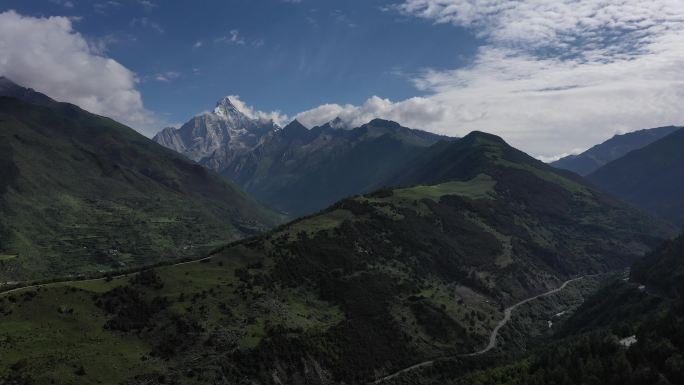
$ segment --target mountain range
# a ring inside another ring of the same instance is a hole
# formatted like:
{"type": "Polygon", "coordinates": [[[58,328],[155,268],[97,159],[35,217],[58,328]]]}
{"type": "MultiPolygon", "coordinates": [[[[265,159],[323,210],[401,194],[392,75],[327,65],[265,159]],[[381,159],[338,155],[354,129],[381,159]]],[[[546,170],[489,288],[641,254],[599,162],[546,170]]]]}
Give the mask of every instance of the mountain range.
{"type": "Polygon", "coordinates": [[[217,102],[216,106],[212,112],[205,112],[194,117],[178,129],[168,127],[158,133],[153,139],[164,146],[186,155],[191,159],[198,162],[208,157],[215,157],[215,153],[219,150],[231,157],[251,149],[256,146],[264,135],[279,128],[273,121],[260,119],[248,116],[249,112],[236,106],[235,100],[231,97],[225,97],[217,102]]]}
{"type": "Polygon", "coordinates": [[[504,317],[504,307],[556,287],[573,277],[624,268],[674,233],[673,227],[594,189],[574,174],[554,169],[513,148],[496,136],[475,132],[455,142],[439,142],[415,160],[415,165],[393,178],[405,187],[387,188],[341,200],[320,213],[296,220],[260,236],[220,248],[202,261],[157,268],[130,275],[94,281],[65,281],[2,295],[0,361],[4,377],[44,383],[124,383],[365,384],[423,361],[469,354],[484,349],[496,324],[504,317]]]}
{"type": "Polygon", "coordinates": [[[33,90],[21,87],[4,78],[0,78],[0,280],[7,281],[42,278],[137,266],[204,253],[213,245],[256,234],[280,223],[281,216],[267,209],[248,196],[229,180],[144,137],[135,131],[112,120],[89,113],[73,105],[57,102],[33,90]]]}
{"type": "Polygon", "coordinates": [[[491,134],[476,131],[456,140],[376,119],[354,129],[337,121],[309,129],[296,120],[282,128],[253,114],[230,96],[219,101],[212,112],[202,113],[178,129],[166,128],[152,141],[122,125],[0,78],[0,278],[23,281],[0,286],[0,383],[15,384],[339,384],[573,384],[578,383],[677,384],[684,378],[681,300],[682,238],[672,240],[684,215],[679,204],[684,131],[669,128],[617,138],[596,147],[588,156],[603,165],[586,177],[542,163],[491,134]],[[284,214],[297,218],[284,225],[284,214]]]}
{"type": "Polygon", "coordinates": [[[612,138],[587,150],[581,154],[568,156],[551,163],[555,167],[570,170],[580,175],[585,176],[590,174],[605,165],[624,156],[630,152],[644,147],[680,129],[682,127],[671,126],[640,130],[620,135],[616,135],[612,138]]]}
{"type": "Polygon", "coordinates": [[[616,160],[605,165],[586,177],[589,181],[604,190],[631,203],[646,209],[680,226],[684,226],[684,169],[684,130],[680,129],[642,148],[635,150],[616,160]]]}
{"type": "Polygon", "coordinates": [[[393,177],[407,167],[418,154],[436,142],[451,139],[430,133],[403,127],[393,122],[376,119],[362,126],[350,129],[342,127],[337,120],[309,130],[296,120],[282,129],[270,122],[248,116],[249,112],[241,110],[228,97],[219,101],[213,112],[196,116],[179,129],[165,128],[153,139],[166,147],[173,149],[234,180],[249,193],[268,206],[286,213],[292,218],[313,213],[345,197],[372,191],[389,183],[393,177]]]}

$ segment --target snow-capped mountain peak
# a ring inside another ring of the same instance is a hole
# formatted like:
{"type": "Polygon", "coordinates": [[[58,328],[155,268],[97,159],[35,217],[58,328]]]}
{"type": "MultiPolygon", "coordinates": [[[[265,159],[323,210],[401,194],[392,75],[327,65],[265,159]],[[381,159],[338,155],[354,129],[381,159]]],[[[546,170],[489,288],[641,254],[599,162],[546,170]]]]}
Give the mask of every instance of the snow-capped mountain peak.
{"type": "Polygon", "coordinates": [[[231,95],[222,98],[217,102],[213,112],[219,117],[231,120],[252,120],[252,114],[249,108],[235,96],[231,95]]]}
{"type": "Polygon", "coordinates": [[[269,132],[276,130],[278,126],[271,120],[262,118],[236,96],[231,95],[222,98],[217,102],[213,111],[204,113],[196,116],[178,129],[166,129],[155,136],[154,140],[163,145],[185,154],[194,160],[198,161],[218,151],[223,151],[228,153],[246,151],[258,144],[261,137],[269,132]]]}

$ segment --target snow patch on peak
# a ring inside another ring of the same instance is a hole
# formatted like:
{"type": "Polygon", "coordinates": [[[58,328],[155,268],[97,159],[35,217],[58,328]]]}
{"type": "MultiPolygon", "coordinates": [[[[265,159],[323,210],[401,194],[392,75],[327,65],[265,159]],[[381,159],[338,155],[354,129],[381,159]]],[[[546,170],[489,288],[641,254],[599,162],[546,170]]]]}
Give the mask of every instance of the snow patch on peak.
{"type": "Polygon", "coordinates": [[[252,119],[251,112],[249,108],[240,100],[238,96],[232,95],[224,97],[217,102],[214,110],[214,114],[224,118],[233,117],[237,115],[244,115],[244,117],[252,119]]]}
{"type": "Polygon", "coordinates": [[[275,127],[279,127],[288,122],[289,120],[288,116],[280,113],[280,111],[265,112],[257,110],[243,101],[238,95],[228,95],[217,102],[216,108],[214,110],[214,115],[231,120],[250,120],[257,124],[271,124],[275,127]]]}
{"type": "Polygon", "coordinates": [[[243,102],[238,95],[228,95],[218,100],[214,109],[200,113],[175,131],[165,130],[155,137],[156,141],[168,147],[176,150],[197,161],[201,160],[215,153],[228,157],[244,152],[256,146],[263,136],[280,129],[279,124],[287,123],[288,117],[277,112],[265,112],[257,110],[243,102]]]}

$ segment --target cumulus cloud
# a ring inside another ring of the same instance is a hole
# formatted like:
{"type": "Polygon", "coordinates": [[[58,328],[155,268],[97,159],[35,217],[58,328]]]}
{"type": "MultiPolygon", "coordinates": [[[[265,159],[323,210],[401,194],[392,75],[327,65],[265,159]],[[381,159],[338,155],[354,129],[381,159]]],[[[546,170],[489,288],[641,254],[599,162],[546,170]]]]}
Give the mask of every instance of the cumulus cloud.
{"type": "Polygon", "coordinates": [[[144,108],[140,93],[136,89],[136,78],[135,74],[114,60],[101,55],[78,33],[73,30],[71,19],[64,17],[34,18],[20,15],[13,11],[0,13],[0,74],[5,76],[23,86],[34,88],[57,100],[73,103],[89,111],[116,119],[136,127],[147,127],[153,125],[155,119],[151,113],[144,108]]]}
{"type": "Polygon", "coordinates": [[[298,114],[294,117],[307,127],[312,127],[324,124],[339,117],[345,127],[356,127],[366,123],[375,118],[379,118],[396,121],[411,127],[423,127],[444,119],[448,107],[424,98],[416,97],[396,103],[388,99],[384,99],[377,96],[372,96],[362,106],[331,104],[325,104],[310,110],[298,114]]]}
{"type": "Polygon", "coordinates": [[[680,107],[684,101],[684,79],[677,73],[684,64],[684,57],[675,50],[671,54],[645,55],[629,60],[616,60],[612,62],[588,62],[580,60],[542,59],[510,52],[501,48],[482,49],[473,66],[459,70],[427,73],[416,80],[418,86],[434,93],[429,99],[450,106],[446,121],[439,122],[435,127],[444,131],[454,130],[461,132],[474,129],[493,132],[504,136],[513,144],[540,156],[551,156],[577,148],[587,148],[619,132],[684,122],[684,114],[680,107]]]}
{"type": "Polygon", "coordinates": [[[470,66],[444,71],[427,70],[413,79],[414,85],[428,96],[394,103],[375,97],[361,106],[325,105],[298,115],[304,121],[319,122],[338,114],[348,121],[361,122],[374,115],[396,120],[403,124],[451,135],[463,135],[472,130],[481,130],[501,135],[512,144],[544,159],[585,149],[620,132],[663,125],[684,123],[684,76],[681,71],[684,65],[684,1],[670,0],[404,0],[388,9],[406,15],[469,29],[484,41],[470,66]]]}
{"type": "Polygon", "coordinates": [[[247,104],[237,95],[226,96],[236,109],[251,119],[266,121],[272,121],[280,126],[288,124],[291,119],[285,114],[283,114],[279,111],[266,112],[258,110],[247,104]]]}

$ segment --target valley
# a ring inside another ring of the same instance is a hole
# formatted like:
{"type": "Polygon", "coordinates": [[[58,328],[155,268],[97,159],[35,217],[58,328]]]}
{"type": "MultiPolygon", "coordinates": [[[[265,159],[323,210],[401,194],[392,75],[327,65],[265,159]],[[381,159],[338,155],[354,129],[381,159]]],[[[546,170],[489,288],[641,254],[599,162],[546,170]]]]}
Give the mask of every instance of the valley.
{"type": "Polygon", "coordinates": [[[0,385],[684,385],[684,109],[684,1],[665,0],[326,0],[95,0],[1,0],[0,5],[0,385]]]}
{"type": "MultiPolygon", "coordinates": [[[[504,309],[504,318],[500,321],[496,325],[489,336],[489,341],[486,347],[477,351],[460,355],[462,357],[476,357],[487,353],[496,347],[498,342],[497,338],[500,330],[508,324],[511,319],[514,310],[519,307],[534,300],[552,295],[561,292],[567,285],[584,278],[585,277],[578,277],[566,281],[559,287],[520,301],[504,309]]],[[[435,362],[435,360],[430,360],[416,364],[387,376],[381,378],[373,382],[373,384],[378,384],[392,380],[409,372],[429,366],[432,366],[435,362]]]]}
{"type": "MultiPolygon", "coordinates": [[[[10,368],[4,375],[44,382],[138,383],[152,380],[188,384],[212,382],[367,383],[382,379],[389,383],[458,357],[471,368],[515,351],[528,340],[527,333],[545,334],[527,321],[522,331],[512,334],[507,327],[520,307],[556,295],[582,276],[624,268],[677,230],[672,226],[601,193],[573,176],[556,170],[516,150],[494,135],[475,132],[457,141],[441,143],[427,151],[414,166],[423,170],[430,165],[431,173],[406,170],[396,184],[413,187],[385,188],[339,201],[317,214],[299,219],[255,237],[214,249],[208,257],[120,275],[62,282],[18,289],[0,296],[0,366],[10,368]],[[122,369],[115,374],[98,369],[105,361],[122,369]],[[90,352],[92,341],[97,341],[102,350],[90,352]],[[37,376],[39,367],[51,368],[37,376]],[[507,343],[498,345],[503,332],[507,343]]],[[[559,313],[568,306],[550,307],[559,313]]]]}

